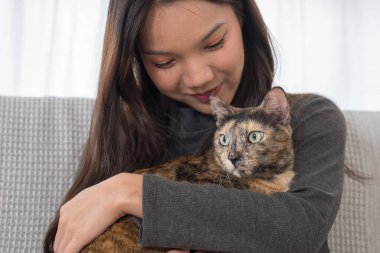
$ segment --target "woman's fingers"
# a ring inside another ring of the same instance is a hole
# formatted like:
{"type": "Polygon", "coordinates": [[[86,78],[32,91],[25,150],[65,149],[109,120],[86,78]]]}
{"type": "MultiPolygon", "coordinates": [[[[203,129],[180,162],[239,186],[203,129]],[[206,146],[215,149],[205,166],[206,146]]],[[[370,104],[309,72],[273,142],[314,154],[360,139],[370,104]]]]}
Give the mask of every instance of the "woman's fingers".
{"type": "MultiPolygon", "coordinates": [[[[93,239],[103,231],[101,229],[93,228],[92,227],[96,226],[92,219],[98,220],[94,217],[97,217],[101,212],[86,211],[86,210],[79,208],[72,212],[72,208],[76,206],[75,200],[72,202],[68,202],[67,205],[62,208],[60,214],[60,219],[56,236],[54,243],[54,252],[59,253],[63,252],[66,253],[73,253],[78,252],[93,239]]],[[[81,196],[77,197],[80,198],[81,196]]],[[[103,228],[106,229],[107,227],[103,228]]]]}
{"type": "MultiPolygon", "coordinates": [[[[53,248],[54,252],[59,252],[59,247],[63,237],[63,229],[61,225],[58,225],[57,234],[56,232],[53,248]]],[[[61,220],[60,218],[59,223],[61,220]]]]}
{"type": "Polygon", "coordinates": [[[76,242],[78,241],[70,235],[69,235],[62,237],[60,245],[58,247],[57,252],[56,250],[53,252],[75,253],[79,252],[82,248],[80,245],[81,244],[76,242]]]}
{"type": "MultiPolygon", "coordinates": [[[[124,197],[131,198],[128,193],[131,184],[126,183],[125,179],[121,176],[116,175],[107,180],[86,189],[81,192],[61,207],[58,227],[54,243],[54,249],[55,253],[74,253],[78,252],[85,246],[92,241],[118,219],[125,215],[121,204],[117,202],[124,197]],[[125,185],[128,185],[128,190],[124,190],[125,185]]],[[[124,174],[124,177],[129,175],[124,174]]],[[[135,180],[137,178],[131,177],[135,180]]],[[[128,202],[123,200],[121,202],[128,202]]]]}

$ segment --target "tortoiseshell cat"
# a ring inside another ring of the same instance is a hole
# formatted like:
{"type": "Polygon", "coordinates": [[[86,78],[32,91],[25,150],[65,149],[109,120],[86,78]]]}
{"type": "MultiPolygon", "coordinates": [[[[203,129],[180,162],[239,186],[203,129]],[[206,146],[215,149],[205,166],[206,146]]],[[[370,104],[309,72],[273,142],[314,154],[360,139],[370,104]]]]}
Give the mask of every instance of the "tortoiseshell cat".
{"type": "MultiPolygon", "coordinates": [[[[213,146],[207,154],[183,156],[164,164],[151,168],[139,170],[134,173],[141,174],[150,173],[170,180],[185,181],[196,183],[216,183],[229,188],[235,188],[268,194],[287,191],[294,175],[293,168],[293,150],[291,134],[289,106],[286,96],[283,90],[279,88],[273,88],[268,93],[261,106],[242,109],[233,107],[225,104],[216,97],[210,97],[211,108],[216,116],[216,128],[213,146]]],[[[148,248],[142,248],[138,243],[139,228],[132,216],[126,216],[118,221],[80,252],[82,253],[117,252],[136,252],[149,253],[166,252],[168,249],[148,248]]]]}

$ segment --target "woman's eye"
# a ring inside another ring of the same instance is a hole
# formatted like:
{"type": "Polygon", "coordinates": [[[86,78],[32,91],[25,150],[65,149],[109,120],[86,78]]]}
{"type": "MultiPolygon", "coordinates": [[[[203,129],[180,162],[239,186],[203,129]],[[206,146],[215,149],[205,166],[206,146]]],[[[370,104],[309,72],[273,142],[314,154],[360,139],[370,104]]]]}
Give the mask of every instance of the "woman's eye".
{"type": "Polygon", "coordinates": [[[169,60],[169,61],[162,63],[156,63],[154,64],[157,68],[164,69],[171,67],[175,62],[175,60],[169,60]]]}
{"type": "Polygon", "coordinates": [[[229,140],[227,136],[223,134],[221,134],[219,140],[220,145],[225,146],[227,146],[229,144],[229,140]]]}
{"type": "Polygon", "coordinates": [[[259,131],[253,131],[249,133],[248,139],[251,143],[255,144],[260,143],[264,136],[264,133],[259,131]]]}
{"type": "Polygon", "coordinates": [[[224,35],[223,38],[217,42],[213,44],[206,47],[206,49],[211,50],[215,50],[220,48],[223,47],[224,43],[224,35]]]}

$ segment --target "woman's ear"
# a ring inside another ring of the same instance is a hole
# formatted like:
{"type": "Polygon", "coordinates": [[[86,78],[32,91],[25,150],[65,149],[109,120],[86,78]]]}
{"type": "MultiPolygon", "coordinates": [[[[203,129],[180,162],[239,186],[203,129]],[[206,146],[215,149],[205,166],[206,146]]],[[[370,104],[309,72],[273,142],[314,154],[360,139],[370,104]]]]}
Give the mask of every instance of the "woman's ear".
{"type": "Polygon", "coordinates": [[[243,17],[239,15],[240,16],[237,16],[240,26],[240,28],[244,28],[243,27],[244,20],[243,17]]]}
{"type": "Polygon", "coordinates": [[[137,85],[141,86],[141,78],[140,74],[141,72],[141,68],[137,59],[135,55],[133,58],[132,67],[133,75],[136,81],[137,85]]]}

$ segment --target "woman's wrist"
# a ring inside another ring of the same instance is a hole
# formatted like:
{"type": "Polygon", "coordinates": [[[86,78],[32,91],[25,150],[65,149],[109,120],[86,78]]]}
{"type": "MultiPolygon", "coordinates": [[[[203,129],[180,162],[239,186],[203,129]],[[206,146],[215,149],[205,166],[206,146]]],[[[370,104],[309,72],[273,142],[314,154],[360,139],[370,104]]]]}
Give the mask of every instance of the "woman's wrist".
{"type": "Polygon", "coordinates": [[[121,173],[115,176],[118,182],[115,184],[118,189],[116,198],[118,207],[126,214],[129,214],[137,217],[142,218],[142,190],[143,176],[138,174],[125,173],[121,173]]]}

